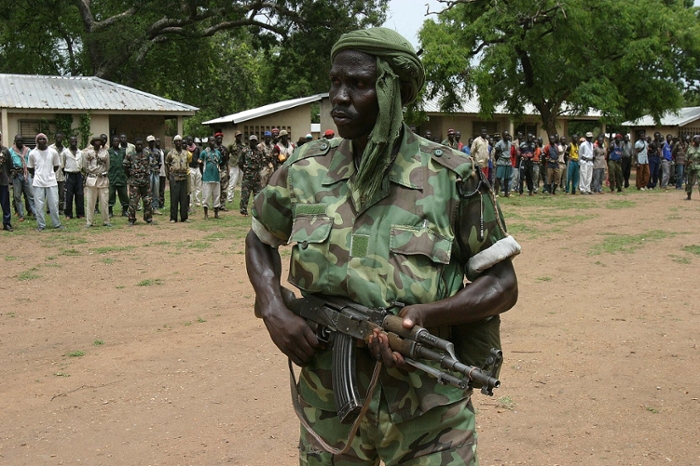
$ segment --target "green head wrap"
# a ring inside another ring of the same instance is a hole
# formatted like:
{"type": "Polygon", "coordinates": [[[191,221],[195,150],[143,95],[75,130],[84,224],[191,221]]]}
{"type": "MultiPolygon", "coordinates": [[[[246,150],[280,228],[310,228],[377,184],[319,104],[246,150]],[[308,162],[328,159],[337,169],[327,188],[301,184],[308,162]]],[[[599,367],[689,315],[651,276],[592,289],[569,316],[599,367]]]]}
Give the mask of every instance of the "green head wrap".
{"type": "Polygon", "coordinates": [[[362,202],[370,201],[381,185],[383,176],[392,161],[391,154],[394,143],[399,136],[403,119],[401,95],[401,83],[410,83],[410,93],[406,105],[415,100],[425,81],[425,74],[423,66],[412,45],[400,34],[388,28],[372,28],[343,34],[333,48],[331,54],[332,62],[341,51],[353,50],[377,57],[377,78],[375,88],[378,100],[379,114],[364,151],[355,182],[355,187],[361,194],[362,202]]]}

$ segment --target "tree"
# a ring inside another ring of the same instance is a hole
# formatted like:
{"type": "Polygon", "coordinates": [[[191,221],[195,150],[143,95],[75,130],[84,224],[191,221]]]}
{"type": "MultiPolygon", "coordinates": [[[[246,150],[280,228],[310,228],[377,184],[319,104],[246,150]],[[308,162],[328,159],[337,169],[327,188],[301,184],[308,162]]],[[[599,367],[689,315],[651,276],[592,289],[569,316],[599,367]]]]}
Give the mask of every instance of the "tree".
{"type": "Polygon", "coordinates": [[[700,31],[696,10],[689,1],[665,0],[518,0],[503,1],[490,0],[440,0],[447,7],[438,14],[438,22],[426,20],[420,33],[429,84],[428,97],[441,96],[441,105],[446,109],[454,108],[463,94],[479,95],[482,117],[491,117],[497,105],[503,104],[516,118],[522,116],[528,103],[536,108],[548,133],[556,133],[555,121],[566,109],[574,114],[594,108],[603,112],[603,122],[616,123],[650,113],[658,119],[665,111],[676,109],[683,104],[683,87],[697,80],[700,55],[700,31]]]}

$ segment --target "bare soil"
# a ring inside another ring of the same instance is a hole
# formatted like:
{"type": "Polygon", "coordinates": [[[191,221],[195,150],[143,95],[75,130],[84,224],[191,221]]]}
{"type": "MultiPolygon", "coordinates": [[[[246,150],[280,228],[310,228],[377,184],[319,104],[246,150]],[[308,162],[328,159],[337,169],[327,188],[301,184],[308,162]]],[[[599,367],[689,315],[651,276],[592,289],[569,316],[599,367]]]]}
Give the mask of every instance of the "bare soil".
{"type": "MultiPolygon", "coordinates": [[[[287,363],[268,338],[264,325],[252,315],[253,294],[245,273],[243,242],[247,221],[231,211],[219,222],[202,220],[199,211],[190,224],[169,224],[165,215],[157,226],[126,227],[123,219],[115,219],[116,228],[84,230],[74,219],[66,232],[35,232],[33,220],[16,225],[16,233],[0,235],[0,465],[295,465],[298,425],[290,404],[287,363]]],[[[700,304],[697,281],[700,258],[700,199],[685,203],[683,192],[627,192],[622,195],[568,196],[501,199],[507,221],[524,251],[515,261],[521,291],[517,306],[503,316],[502,333],[505,361],[501,375],[502,385],[494,397],[473,396],[478,413],[479,451],[481,465],[700,465],[700,304]]]]}

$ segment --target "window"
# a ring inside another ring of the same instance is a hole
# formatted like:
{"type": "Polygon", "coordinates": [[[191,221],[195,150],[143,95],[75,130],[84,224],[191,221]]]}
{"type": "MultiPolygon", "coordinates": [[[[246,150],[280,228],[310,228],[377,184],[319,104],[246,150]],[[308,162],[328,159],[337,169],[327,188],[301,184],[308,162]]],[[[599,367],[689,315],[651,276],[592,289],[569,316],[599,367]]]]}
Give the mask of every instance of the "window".
{"type": "Polygon", "coordinates": [[[42,133],[46,134],[49,138],[55,133],[56,129],[55,121],[50,121],[45,119],[37,120],[19,120],[19,132],[23,142],[27,147],[34,148],[36,145],[35,139],[37,134],[42,133]]]}
{"type": "Polygon", "coordinates": [[[517,138],[517,134],[521,131],[526,138],[528,134],[532,134],[536,136],[537,136],[537,125],[535,124],[522,124],[515,128],[513,136],[514,139],[517,138]]]}
{"type": "Polygon", "coordinates": [[[474,121],[472,125],[472,137],[476,138],[480,136],[482,128],[486,128],[489,136],[493,136],[498,130],[498,122],[492,122],[474,121]]]}

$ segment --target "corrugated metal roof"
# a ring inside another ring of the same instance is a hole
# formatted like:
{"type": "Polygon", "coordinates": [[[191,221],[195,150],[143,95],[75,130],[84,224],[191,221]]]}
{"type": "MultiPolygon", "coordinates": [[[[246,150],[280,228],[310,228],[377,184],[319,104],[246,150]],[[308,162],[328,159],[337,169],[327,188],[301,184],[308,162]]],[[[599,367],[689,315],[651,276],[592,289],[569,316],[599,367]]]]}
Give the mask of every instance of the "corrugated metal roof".
{"type": "Polygon", "coordinates": [[[263,106],[203,122],[202,124],[207,125],[228,124],[226,123],[236,124],[283,111],[302,105],[319,101],[328,96],[327,92],[306,97],[288,100],[270,104],[263,106]]]}
{"type": "Polygon", "coordinates": [[[96,110],[119,111],[158,112],[193,115],[198,108],[95,77],[77,77],[0,74],[0,108],[56,110],[96,110]]]}
{"type": "MultiPolygon", "coordinates": [[[[465,95],[461,101],[461,105],[453,113],[474,114],[480,113],[480,104],[477,97],[471,98],[465,95]]],[[[441,114],[445,113],[440,109],[440,97],[438,96],[432,99],[424,101],[423,108],[426,113],[430,113],[441,114]]],[[[502,104],[495,107],[494,116],[510,115],[510,112],[502,104]]],[[[537,109],[532,104],[525,104],[524,115],[539,115],[537,109]]],[[[601,112],[590,109],[585,115],[575,116],[582,118],[600,118],[601,112]]],[[[565,109],[561,115],[567,115],[569,110],[565,109]]]]}
{"type": "MultiPolygon", "coordinates": [[[[667,126],[671,127],[676,126],[684,126],[696,120],[700,119],[700,107],[684,107],[675,112],[668,112],[660,119],[660,126],[667,126]]],[[[629,126],[652,127],[657,126],[652,116],[647,115],[637,120],[624,122],[622,126],[629,126]]]]}

